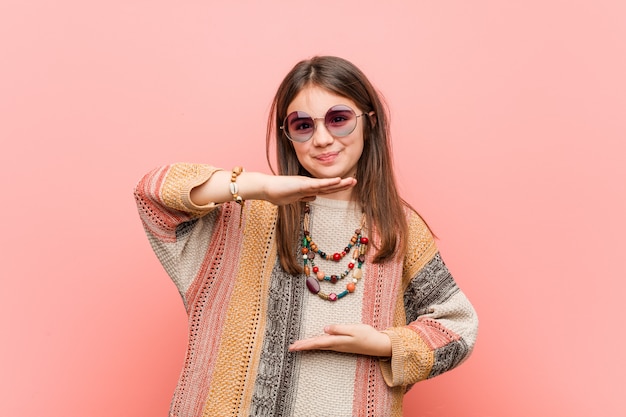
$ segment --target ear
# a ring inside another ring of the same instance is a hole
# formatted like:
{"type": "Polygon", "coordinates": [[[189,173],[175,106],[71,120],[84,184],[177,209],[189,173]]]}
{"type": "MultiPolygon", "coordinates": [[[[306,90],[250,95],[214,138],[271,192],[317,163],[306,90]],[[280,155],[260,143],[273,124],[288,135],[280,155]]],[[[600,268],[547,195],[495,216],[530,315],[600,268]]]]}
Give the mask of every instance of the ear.
{"type": "Polygon", "coordinates": [[[368,115],[371,125],[372,129],[376,125],[377,121],[376,115],[374,111],[372,111],[368,113],[368,115]]]}

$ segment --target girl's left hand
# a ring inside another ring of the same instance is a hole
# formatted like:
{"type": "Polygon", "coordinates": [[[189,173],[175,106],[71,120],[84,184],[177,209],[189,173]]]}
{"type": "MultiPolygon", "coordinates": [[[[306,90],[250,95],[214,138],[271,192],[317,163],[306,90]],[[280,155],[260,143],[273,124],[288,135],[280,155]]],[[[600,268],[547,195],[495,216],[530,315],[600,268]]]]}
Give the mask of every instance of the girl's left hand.
{"type": "Polygon", "coordinates": [[[378,331],[369,325],[363,324],[337,324],[324,327],[325,334],[297,341],[289,347],[289,351],[319,350],[328,350],[340,352],[351,353],[383,357],[391,357],[392,349],[391,341],[388,335],[378,331]]]}

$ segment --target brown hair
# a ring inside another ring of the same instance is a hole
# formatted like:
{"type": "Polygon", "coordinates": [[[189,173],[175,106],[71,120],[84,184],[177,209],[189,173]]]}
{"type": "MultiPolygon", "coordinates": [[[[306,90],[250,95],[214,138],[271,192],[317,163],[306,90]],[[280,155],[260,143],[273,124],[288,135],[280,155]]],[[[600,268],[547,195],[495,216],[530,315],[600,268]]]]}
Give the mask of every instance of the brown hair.
{"type": "MultiPolygon", "coordinates": [[[[364,211],[367,223],[377,231],[381,241],[374,243],[377,250],[373,262],[378,263],[391,259],[396,255],[402,256],[406,253],[408,226],[404,211],[405,203],[398,194],[393,168],[387,110],[380,96],[366,77],[355,65],[344,59],[331,56],[319,56],[297,63],[282,81],[273,100],[268,119],[266,139],[266,156],[271,170],[276,175],[270,159],[270,146],[273,135],[276,140],[276,156],[279,175],[298,175],[311,176],[299,162],[292,144],[279,127],[286,116],[288,106],[300,91],[309,86],[317,86],[353,101],[365,113],[374,113],[369,122],[363,123],[364,148],[357,167],[357,182],[352,196],[364,211]]],[[[282,267],[291,274],[302,273],[302,268],[296,259],[303,203],[293,203],[278,207],[277,232],[278,254],[282,267]]]]}

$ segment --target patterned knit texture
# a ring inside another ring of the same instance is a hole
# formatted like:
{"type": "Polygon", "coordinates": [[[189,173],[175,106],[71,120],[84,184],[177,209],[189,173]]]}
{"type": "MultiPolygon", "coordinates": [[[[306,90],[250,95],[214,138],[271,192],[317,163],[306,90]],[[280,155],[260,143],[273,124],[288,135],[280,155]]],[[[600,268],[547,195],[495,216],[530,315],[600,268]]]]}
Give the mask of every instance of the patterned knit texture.
{"type": "MultiPolygon", "coordinates": [[[[307,290],[304,276],[287,275],[278,262],[275,239],[276,207],[264,201],[247,201],[243,212],[233,202],[195,206],[189,196],[192,188],[207,181],[216,169],[208,165],[175,164],[151,170],[136,186],[135,195],[141,219],[154,252],[180,292],[189,317],[188,347],[185,360],[171,404],[170,417],[225,416],[379,417],[402,416],[402,398],[407,389],[417,382],[440,374],[457,366],[468,357],[475,343],[478,323],[475,311],[453,279],[438,253],[431,234],[419,216],[407,209],[410,231],[408,252],[405,258],[379,264],[371,264],[374,248],[370,248],[363,267],[364,275],[354,292],[335,302],[324,301],[307,290]],[[391,359],[323,351],[289,352],[288,347],[293,341],[322,333],[325,324],[367,323],[389,335],[393,351],[391,359]]],[[[311,204],[310,233],[322,251],[333,253],[343,249],[360,223],[361,213],[349,202],[319,198],[311,204]]],[[[318,256],[315,263],[330,275],[344,272],[347,263],[321,260],[318,256]]],[[[341,280],[336,284],[321,282],[323,292],[340,292],[346,284],[341,280]]],[[[373,242],[378,239],[376,232],[366,228],[364,232],[373,242]]],[[[302,229],[293,233],[302,236],[302,229]]]]}

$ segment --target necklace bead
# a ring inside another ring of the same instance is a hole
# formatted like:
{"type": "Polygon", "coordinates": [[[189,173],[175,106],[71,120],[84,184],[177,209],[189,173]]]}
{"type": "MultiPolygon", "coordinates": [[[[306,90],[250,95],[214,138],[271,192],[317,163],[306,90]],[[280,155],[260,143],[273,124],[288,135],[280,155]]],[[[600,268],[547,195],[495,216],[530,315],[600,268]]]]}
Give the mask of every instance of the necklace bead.
{"type": "Polygon", "coordinates": [[[319,292],[321,288],[319,282],[314,278],[310,276],[309,275],[306,279],[306,283],[307,287],[311,293],[315,294],[319,293],[319,292]]]}
{"type": "Polygon", "coordinates": [[[365,215],[363,214],[360,227],[356,230],[349,243],[342,252],[335,252],[330,258],[325,252],[321,251],[310,235],[309,226],[310,220],[309,216],[310,212],[310,206],[306,204],[304,210],[303,233],[302,246],[301,250],[304,267],[304,272],[306,279],[306,285],[310,292],[317,295],[324,300],[332,301],[336,301],[355,291],[357,282],[363,277],[363,272],[362,267],[365,261],[365,255],[369,241],[369,239],[361,235],[365,220],[365,215]],[[340,274],[334,274],[328,275],[317,266],[314,261],[316,253],[321,259],[338,262],[352,251],[352,261],[348,262],[346,270],[340,274]],[[346,284],[346,289],[341,292],[327,294],[321,291],[320,281],[326,281],[335,284],[349,275],[352,274],[352,281],[346,284]]]}

